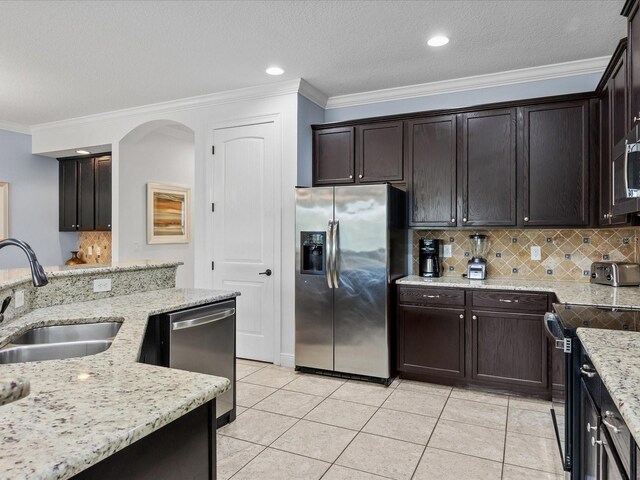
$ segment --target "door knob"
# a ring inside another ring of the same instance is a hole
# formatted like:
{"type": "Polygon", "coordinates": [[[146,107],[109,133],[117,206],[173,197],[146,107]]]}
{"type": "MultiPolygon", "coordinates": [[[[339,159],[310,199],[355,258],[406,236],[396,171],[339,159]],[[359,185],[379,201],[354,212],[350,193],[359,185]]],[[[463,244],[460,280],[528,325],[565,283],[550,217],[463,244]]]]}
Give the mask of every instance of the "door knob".
{"type": "Polygon", "coordinates": [[[260,272],[259,275],[263,275],[270,276],[272,275],[272,270],[270,269],[265,270],[264,272],[260,272]]]}

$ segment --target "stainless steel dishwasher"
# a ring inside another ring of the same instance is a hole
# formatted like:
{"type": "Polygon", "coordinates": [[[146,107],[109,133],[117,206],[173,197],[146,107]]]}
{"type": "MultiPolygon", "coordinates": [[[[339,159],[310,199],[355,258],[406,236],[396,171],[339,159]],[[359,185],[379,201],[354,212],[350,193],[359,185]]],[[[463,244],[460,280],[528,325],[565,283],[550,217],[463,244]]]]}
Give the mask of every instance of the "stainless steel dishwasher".
{"type": "Polygon", "coordinates": [[[235,420],[235,300],[231,300],[163,315],[168,319],[168,367],[173,368],[225,377],[231,380],[231,389],[220,396],[216,398],[216,415],[218,427],[235,420]]]}

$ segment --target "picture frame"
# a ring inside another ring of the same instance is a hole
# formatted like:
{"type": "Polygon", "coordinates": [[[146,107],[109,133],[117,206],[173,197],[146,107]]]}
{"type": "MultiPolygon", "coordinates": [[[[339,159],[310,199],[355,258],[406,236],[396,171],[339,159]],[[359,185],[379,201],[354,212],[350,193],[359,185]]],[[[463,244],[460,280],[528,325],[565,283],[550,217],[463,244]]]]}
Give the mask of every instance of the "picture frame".
{"type": "Polygon", "coordinates": [[[8,205],[9,199],[9,193],[8,195],[9,186],[8,182],[4,182],[0,181],[0,241],[9,237],[9,225],[8,221],[9,211],[8,205]]]}
{"type": "Polygon", "coordinates": [[[147,183],[147,244],[170,244],[189,243],[191,223],[190,214],[190,188],[177,185],[154,183],[147,183]]]}

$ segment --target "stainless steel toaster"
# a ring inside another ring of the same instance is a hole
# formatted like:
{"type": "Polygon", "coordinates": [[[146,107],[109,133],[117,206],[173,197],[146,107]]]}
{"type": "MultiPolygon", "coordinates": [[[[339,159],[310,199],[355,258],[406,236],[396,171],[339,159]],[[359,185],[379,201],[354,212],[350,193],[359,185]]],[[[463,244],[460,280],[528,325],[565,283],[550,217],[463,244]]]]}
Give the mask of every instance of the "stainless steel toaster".
{"type": "Polygon", "coordinates": [[[619,262],[594,262],[591,266],[591,277],[590,282],[593,283],[612,286],[636,286],[640,285],[640,265],[635,263],[619,262]]]}

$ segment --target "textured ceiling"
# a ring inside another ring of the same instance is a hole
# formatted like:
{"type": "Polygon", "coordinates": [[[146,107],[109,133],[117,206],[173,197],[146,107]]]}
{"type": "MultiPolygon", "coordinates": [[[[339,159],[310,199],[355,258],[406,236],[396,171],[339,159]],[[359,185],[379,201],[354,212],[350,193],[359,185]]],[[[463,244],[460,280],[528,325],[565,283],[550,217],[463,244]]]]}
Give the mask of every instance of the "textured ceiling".
{"type": "Polygon", "coordinates": [[[619,15],[624,0],[595,1],[264,1],[197,2],[103,1],[0,2],[0,121],[33,124],[301,77],[330,96],[429,82],[610,55],[619,39],[625,36],[625,18],[619,15]],[[437,32],[451,36],[450,44],[437,50],[425,46],[426,39],[437,32]],[[282,77],[268,77],[263,71],[270,63],[282,66],[287,71],[282,77]]]}

